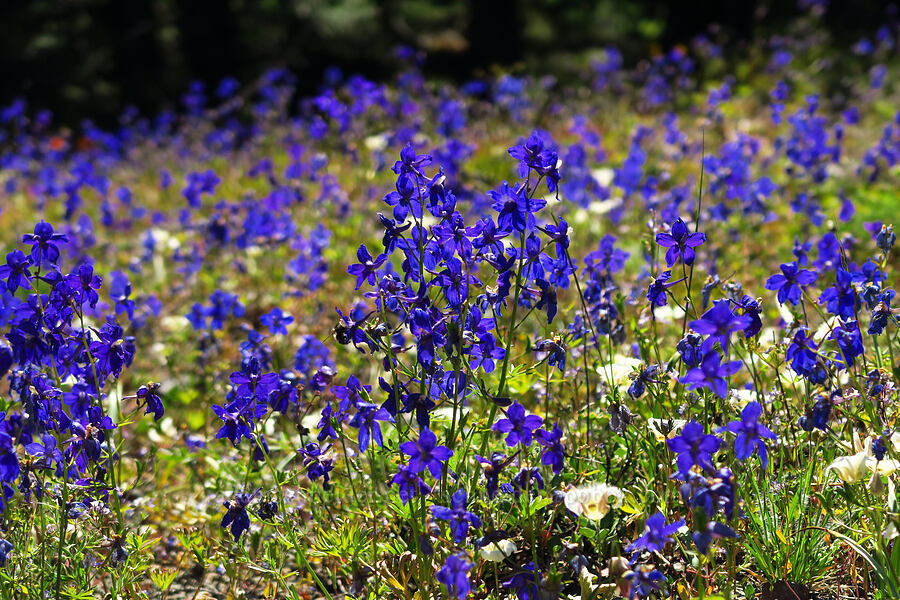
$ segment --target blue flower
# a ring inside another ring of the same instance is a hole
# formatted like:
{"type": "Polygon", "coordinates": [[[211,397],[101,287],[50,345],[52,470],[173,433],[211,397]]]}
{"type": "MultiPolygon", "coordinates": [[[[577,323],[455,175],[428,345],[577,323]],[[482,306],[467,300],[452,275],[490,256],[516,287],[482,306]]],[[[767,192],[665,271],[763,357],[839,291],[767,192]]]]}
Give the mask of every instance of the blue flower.
{"type": "Polygon", "coordinates": [[[371,285],[375,285],[376,280],[375,275],[376,270],[384,263],[387,258],[386,254],[379,254],[377,258],[373,258],[367,249],[363,243],[358,247],[357,254],[358,264],[350,265],[347,269],[348,273],[357,277],[356,288],[358,291],[364,281],[371,285]]]}
{"type": "Polygon", "coordinates": [[[68,241],[68,237],[62,234],[54,233],[53,227],[48,223],[42,221],[34,226],[34,234],[24,234],[22,238],[22,242],[32,245],[30,256],[34,265],[39,266],[44,263],[56,264],[60,255],[59,248],[52,242],[63,242],[68,241]]]}
{"type": "Polygon", "coordinates": [[[558,162],[558,153],[552,148],[545,147],[545,143],[539,132],[534,131],[524,143],[508,148],[508,154],[519,161],[519,167],[518,172],[520,177],[526,177],[531,169],[539,175],[545,177],[549,191],[554,193],[560,178],[557,168],[558,162]]]}
{"type": "Polygon", "coordinates": [[[258,494],[259,489],[252,493],[236,493],[233,501],[227,501],[223,504],[227,510],[221,523],[222,528],[230,528],[232,534],[235,541],[239,541],[242,533],[248,529],[250,525],[250,519],[247,511],[247,507],[258,494]]]}
{"type": "Polygon", "coordinates": [[[693,420],[683,427],[681,435],[668,439],[667,444],[670,450],[676,453],[676,463],[681,474],[686,474],[696,465],[705,470],[713,471],[712,455],[718,451],[722,443],[720,439],[714,435],[705,433],[702,425],[693,420]]]}
{"type": "Polygon", "coordinates": [[[548,431],[543,429],[537,431],[535,435],[538,443],[544,448],[541,460],[542,464],[550,466],[554,474],[558,474],[564,469],[564,447],[562,441],[563,432],[555,422],[552,431],[548,431]]]}
{"type": "Polygon", "coordinates": [[[450,529],[457,544],[461,544],[465,539],[468,533],[470,525],[475,529],[481,528],[482,524],[481,519],[473,513],[467,510],[467,494],[465,489],[461,488],[455,492],[451,498],[450,507],[435,505],[430,508],[435,519],[447,521],[450,523],[450,529]]]}
{"type": "Polygon", "coordinates": [[[692,265],[695,259],[695,248],[706,242],[706,237],[704,233],[700,232],[691,233],[683,220],[679,218],[672,224],[670,233],[661,232],[656,235],[656,241],[660,246],[668,248],[665,258],[669,269],[680,259],[688,266],[692,265]]]}
{"type": "Polygon", "coordinates": [[[685,521],[682,519],[667,525],[665,521],[665,516],[660,512],[659,512],[647,518],[643,535],[633,541],[625,550],[627,552],[638,552],[642,551],[655,552],[661,552],[665,545],[673,541],[670,536],[685,525],[685,521]]]}
{"type": "Polygon", "coordinates": [[[739,460],[743,461],[750,457],[754,451],[758,451],[763,468],[767,468],[767,450],[762,438],[777,440],[776,435],[764,425],[757,423],[763,407],[755,400],[746,405],[742,411],[740,420],[731,421],[725,426],[717,430],[717,432],[729,431],[737,434],[734,446],[736,455],[739,460]]]}
{"type": "Polygon", "coordinates": [[[15,293],[20,287],[26,289],[31,289],[31,273],[29,269],[32,265],[31,260],[18,249],[14,249],[6,255],[6,265],[0,265],[0,279],[6,280],[6,286],[10,293],[15,293]]]}
{"type": "Polygon", "coordinates": [[[523,567],[523,570],[515,574],[507,581],[502,583],[503,587],[514,591],[518,600],[539,600],[540,596],[539,587],[539,583],[543,579],[541,574],[536,570],[533,562],[530,562],[523,567]]]}
{"type": "Polygon", "coordinates": [[[492,208],[498,211],[497,226],[499,231],[508,233],[514,231],[523,232],[534,229],[535,223],[533,214],[546,206],[546,201],[540,198],[530,198],[524,184],[517,189],[511,188],[507,182],[503,182],[499,190],[492,190],[487,193],[493,201],[492,208]]]}
{"type": "Polygon", "coordinates": [[[412,498],[419,495],[426,495],[431,492],[431,488],[420,478],[416,472],[406,465],[400,465],[397,472],[392,479],[390,483],[399,487],[399,496],[404,505],[412,498]]]}
{"type": "Polygon", "coordinates": [[[692,538],[699,552],[705,555],[709,553],[709,547],[713,539],[727,538],[736,538],[738,537],[734,530],[723,523],[710,520],[702,531],[694,532],[692,538]]]}
{"type": "Polygon", "coordinates": [[[809,285],[815,282],[817,278],[816,272],[804,269],[800,269],[796,261],[779,265],[782,273],[773,275],[767,280],[765,286],[767,290],[777,291],[777,298],[779,303],[782,304],[789,302],[794,305],[798,304],[802,298],[801,286],[809,285]]]}
{"type": "Polygon", "coordinates": [[[671,271],[665,271],[656,278],[652,280],[648,287],[648,291],[646,296],[651,306],[651,315],[656,307],[665,306],[668,300],[666,290],[685,280],[681,278],[675,281],[669,282],[671,275],[671,271]]]}
{"type": "Polygon", "coordinates": [[[387,410],[371,403],[365,402],[360,402],[356,404],[357,412],[348,423],[351,426],[359,429],[358,436],[358,444],[361,451],[366,451],[371,438],[379,447],[383,447],[383,442],[381,428],[379,422],[383,421],[394,422],[393,418],[387,410]]]}
{"type": "Polygon", "coordinates": [[[721,398],[725,398],[727,391],[727,382],[725,378],[737,372],[741,366],[741,361],[721,362],[721,358],[717,352],[711,350],[704,357],[699,365],[684,375],[680,380],[690,391],[702,388],[708,388],[721,398]]]}
{"type": "Polygon", "coordinates": [[[280,334],[287,335],[288,333],[286,326],[294,321],[293,316],[285,313],[278,307],[274,307],[270,312],[263,315],[260,318],[261,323],[266,326],[272,335],[280,334]]]}
{"type": "Polygon", "coordinates": [[[824,290],[820,295],[819,300],[819,304],[825,304],[828,312],[844,319],[853,319],[856,311],[859,307],[860,301],[853,286],[853,275],[839,267],[836,270],[836,284],[824,290]]]}
{"type": "Polygon", "coordinates": [[[14,548],[13,544],[6,539],[0,538],[0,566],[5,566],[7,562],[9,555],[14,548]]]}
{"type": "Polygon", "coordinates": [[[718,300],[713,303],[713,307],[703,313],[699,319],[690,322],[690,326],[695,332],[708,336],[704,346],[705,351],[710,350],[715,342],[719,341],[723,350],[727,353],[729,340],[731,332],[744,329],[751,325],[752,321],[751,317],[747,315],[735,315],[728,300],[718,300]]]}
{"type": "Polygon", "coordinates": [[[436,577],[438,581],[447,587],[448,596],[455,596],[459,600],[463,600],[471,592],[471,585],[466,573],[474,566],[469,562],[466,553],[460,553],[449,555],[441,569],[437,572],[436,577]]]}
{"type": "Polygon", "coordinates": [[[421,432],[417,441],[409,441],[401,443],[399,447],[402,452],[410,457],[409,468],[413,473],[420,473],[428,469],[436,479],[440,479],[442,475],[443,463],[453,456],[453,451],[442,445],[437,445],[437,439],[434,433],[429,429],[425,428],[421,432]]]}
{"type": "Polygon", "coordinates": [[[507,418],[501,419],[492,425],[492,431],[508,434],[505,439],[508,446],[513,447],[520,443],[524,446],[530,446],[532,442],[532,432],[542,426],[542,418],[536,415],[527,415],[523,406],[516,401],[506,409],[507,418]]]}

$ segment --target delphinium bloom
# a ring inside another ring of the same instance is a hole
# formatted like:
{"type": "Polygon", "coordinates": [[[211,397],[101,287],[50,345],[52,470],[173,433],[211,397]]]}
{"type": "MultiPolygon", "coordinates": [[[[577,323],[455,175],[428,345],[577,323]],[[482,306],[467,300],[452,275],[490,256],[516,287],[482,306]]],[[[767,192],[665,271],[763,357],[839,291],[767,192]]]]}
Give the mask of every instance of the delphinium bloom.
{"type": "Polygon", "coordinates": [[[543,429],[537,431],[535,437],[538,443],[543,447],[543,451],[541,459],[542,464],[550,466],[555,474],[562,472],[564,465],[564,448],[562,440],[563,432],[555,422],[552,431],[548,431],[543,429]]]}
{"type": "Polygon", "coordinates": [[[545,207],[546,201],[541,198],[531,198],[524,184],[517,188],[511,188],[506,181],[498,190],[492,190],[487,192],[493,201],[492,207],[499,213],[497,219],[497,227],[499,231],[507,233],[517,231],[521,233],[533,230],[535,226],[534,214],[545,207]]]}
{"type": "Polygon", "coordinates": [[[541,135],[535,130],[524,143],[508,148],[508,154],[519,161],[518,175],[526,178],[533,169],[538,175],[545,177],[549,191],[554,192],[561,177],[557,169],[559,160],[556,150],[551,147],[547,147],[541,135]]]}
{"type": "Polygon", "coordinates": [[[656,241],[660,246],[668,248],[665,257],[669,269],[680,259],[688,266],[692,265],[695,259],[695,248],[706,242],[706,235],[700,231],[691,233],[683,220],[679,217],[672,225],[669,233],[661,232],[656,235],[656,241]]]}
{"type": "Polygon", "coordinates": [[[704,346],[705,351],[709,351],[717,340],[720,344],[727,354],[731,332],[744,329],[750,325],[752,321],[748,315],[735,315],[728,300],[719,300],[713,303],[713,307],[702,314],[699,319],[690,322],[690,327],[696,332],[702,335],[708,336],[704,346]]]}
{"type": "MultiPolygon", "coordinates": [[[[636,399],[641,397],[645,393],[646,384],[651,383],[661,383],[657,376],[660,371],[660,365],[650,365],[645,368],[631,374],[632,382],[627,390],[628,395],[632,398],[636,399]]],[[[665,376],[664,371],[662,376],[665,376]]]]}
{"type": "Polygon", "coordinates": [[[512,461],[518,453],[508,457],[502,453],[494,452],[489,459],[476,454],[475,458],[481,464],[485,479],[486,489],[489,499],[494,499],[498,493],[499,487],[499,477],[502,472],[512,461]]]}
{"type": "Polygon", "coordinates": [[[703,357],[702,346],[702,338],[699,334],[689,333],[677,343],[676,348],[680,355],[684,364],[688,367],[697,367],[700,363],[703,357]]]}
{"type": "Polygon", "coordinates": [[[838,266],[836,273],[836,282],[834,286],[825,289],[819,296],[819,304],[825,304],[827,311],[831,314],[836,315],[844,319],[853,319],[858,308],[859,308],[860,302],[853,285],[853,275],[838,266]]]}
{"type": "Polygon", "coordinates": [[[642,551],[655,552],[661,552],[665,545],[673,541],[671,535],[685,525],[685,521],[682,519],[667,525],[665,521],[665,516],[660,512],[658,512],[647,518],[643,534],[626,547],[625,551],[637,553],[642,551]]]}
{"type": "Polygon", "coordinates": [[[21,242],[32,245],[30,254],[32,261],[35,266],[39,267],[44,263],[55,265],[59,259],[60,253],[57,245],[53,242],[63,242],[68,241],[67,235],[55,233],[51,224],[42,221],[35,225],[33,234],[24,234],[21,242]]]}
{"type": "Polygon", "coordinates": [[[832,407],[832,403],[830,399],[824,396],[819,396],[811,409],[807,408],[807,412],[799,418],[798,423],[803,430],[809,432],[816,428],[822,431],[827,431],[832,407]]]}
{"type": "Polygon", "coordinates": [[[410,457],[409,468],[413,473],[420,473],[428,469],[436,479],[440,479],[442,475],[443,464],[453,456],[453,451],[442,445],[438,445],[436,435],[429,429],[425,428],[421,432],[417,441],[408,441],[400,444],[400,450],[410,457]]]}
{"type": "Polygon", "coordinates": [[[762,322],[760,316],[761,305],[759,299],[755,299],[746,294],[735,304],[743,310],[743,315],[750,318],[749,324],[744,327],[743,331],[745,338],[751,338],[759,334],[762,328],[762,322]]]}
{"type": "Polygon", "coordinates": [[[263,315],[260,318],[261,323],[266,326],[272,335],[280,334],[287,335],[288,333],[286,326],[293,322],[294,318],[290,315],[283,312],[279,307],[275,307],[270,312],[263,315]]]}
{"type": "Polygon", "coordinates": [[[662,591],[662,584],[666,581],[666,577],[653,566],[646,564],[642,564],[633,566],[632,570],[626,573],[624,577],[631,582],[631,586],[628,597],[631,600],[637,597],[642,598],[647,598],[653,593],[662,591]]]}
{"type": "Polygon", "coordinates": [[[714,351],[709,351],[697,367],[687,372],[679,381],[692,391],[701,388],[708,388],[721,398],[725,399],[727,392],[727,377],[737,372],[741,366],[741,361],[731,361],[722,363],[720,355],[714,351]]]}
{"type": "Polygon", "coordinates": [[[376,285],[375,271],[386,261],[387,257],[385,254],[380,254],[374,259],[364,245],[360,245],[357,251],[357,258],[360,263],[349,266],[347,270],[348,273],[357,277],[356,290],[359,290],[363,283],[366,282],[370,285],[376,285]]]}
{"type": "Polygon", "coordinates": [[[467,510],[467,494],[465,489],[461,488],[451,496],[450,507],[435,505],[431,506],[431,510],[434,518],[450,522],[450,529],[457,544],[461,544],[465,539],[468,534],[470,526],[475,529],[481,528],[482,524],[481,519],[473,513],[467,510]]]}
{"type": "Polygon", "coordinates": [[[447,591],[449,598],[454,596],[459,600],[464,600],[471,590],[471,585],[469,581],[467,573],[473,566],[469,561],[466,553],[459,553],[449,555],[441,569],[436,573],[436,579],[441,583],[447,587],[447,591]]]}
{"type": "Polygon", "coordinates": [[[400,465],[397,472],[392,479],[390,483],[399,487],[399,496],[404,505],[412,498],[421,495],[426,495],[430,493],[431,489],[419,475],[409,467],[405,465],[400,465]]]}
{"type": "Polygon", "coordinates": [[[705,513],[708,519],[712,519],[716,512],[721,509],[728,520],[733,518],[738,502],[733,472],[729,468],[725,467],[714,472],[706,474],[700,474],[694,471],[679,474],[678,478],[686,482],[680,486],[680,493],[684,501],[692,507],[702,509],[705,513]]]}
{"type": "Polygon", "coordinates": [[[824,360],[817,352],[818,348],[812,337],[809,336],[805,330],[799,329],[794,335],[785,355],[786,360],[790,361],[791,367],[795,372],[806,378],[812,383],[823,384],[828,376],[824,360]]]}
{"type": "Polygon", "coordinates": [[[532,442],[532,432],[541,427],[543,421],[542,418],[536,415],[527,415],[523,406],[516,401],[511,406],[506,409],[506,418],[498,420],[492,427],[493,431],[507,434],[505,439],[508,446],[513,447],[520,443],[524,446],[530,446],[532,442]]]}
{"type": "Polygon", "coordinates": [[[0,567],[5,566],[10,554],[14,548],[13,544],[6,539],[0,538],[0,567]]]}
{"type": "Polygon", "coordinates": [[[889,320],[893,319],[896,324],[896,319],[893,314],[890,304],[894,296],[893,290],[887,290],[879,295],[877,304],[872,310],[870,323],[867,332],[871,335],[880,335],[884,330],[887,325],[889,320]]]}
{"type": "Polygon", "coordinates": [[[719,450],[722,441],[714,435],[705,433],[702,425],[692,420],[683,427],[681,435],[666,440],[669,449],[677,454],[676,461],[680,474],[687,474],[695,465],[704,470],[713,471],[712,455],[719,450]]]}
{"type": "Polygon", "coordinates": [[[651,315],[655,316],[654,309],[666,305],[668,301],[667,290],[685,280],[683,277],[670,283],[671,271],[665,271],[656,278],[652,280],[648,287],[647,298],[650,303],[651,309],[651,315]]]}
{"type": "Polygon", "coordinates": [[[360,450],[364,452],[368,447],[370,440],[372,440],[380,447],[384,446],[380,423],[383,421],[394,422],[393,417],[384,409],[375,404],[366,402],[359,402],[356,404],[357,412],[348,423],[351,426],[359,429],[358,436],[358,443],[360,450]]]}
{"type": "Polygon", "coordinates": [[[31,289],[31,281],[32,275],[30,269],[32,265],[31,261],[19,249],[14,249],[6,255],[6,265],[0,265],[0,279],[5,280],[7,289],[11,294],[16,292],[20,287],[24,289],[31,289]]]}
{"type": "Polygon", "coordinates": [[[309,442],[305,447],[298,450],[299,454],[303,457],[303,463],[307,470],[307,475],[310,480],[315,480],[321,477],[323,488],[329,490],[330,473],[334,467],[334,460],[329,455],[330,446],[323,447],[314,442],[309,442]]]}
{"type": "Polygon", "coordinates": [[[258,495],[259,489],[252,493],[237,493],[232,501],[226,501],[224,505],[227,511],[222,520],[221,525],[222,529],[229,527],[235,541],[239,541],[241,534],[250,527],[250,521],[247,508],[252,501],[258,495]]]}
{"type": "Polygon", "coordinates": [[[692,538],[698,550],[701,554],[708,554],[710,545],[714,539],[729,538],[738,538],[736,532],[730,527],[723,523],[715,521],[708,521],[705,528],[692,534],[692,538]]]}
{"type": "Polygon", "coordinates": [[[536,343],[533,349],[536,353],[543,353],[549,365],[557,367],[561,371],[565,371],[566,349],[559,340],[553,339],[544,339],[536,343]]]}
{"type": "Polygon", "coordinates": [[[734,445],[736,455],[739,460],[743,461],[750,457],[754,451],[758,451],[763,468],[767,468],[767,450],[763,438],[773,440],[777,439],[774,433],[765,426],[757,422],[762,411],[762,407],[758,401],[752,401],[745,406],[741,414],[741,419],[732,421],[717,431],[729,431],[737,434],[734,445]]]}
{"type": "Polygon", "coordinates": [[[507,581],[502,584],[504,588],[514,591],[518,600],[539,600],[540,596],[540,583],[543,578],[540,572],[536,571],[534,562],[530,562],[523,567],[522,571],[518,572],[507,581]]]}
{"type": "Polygon", "coordinates": [[[139,405],[145,406],[145,414],[153,413],[155,421],[159,421],[165,413],[164,405],[161,398],[158,393],[160,387],[160,383],[149,383],[138,388],[136,395],[139,405]]]}
{"type": "Polygon", "coordinates": [[[802,300],[802,291],[800,286],[810,285],[815,282],[817,278],[817,274],[813,271],[802,269],[798,266],[797,261],[781,264],[780,266],[782,273],[773,275],[767,280],[765,286],[767,290],[777,291],[777,300],[781,305],[789,301],[792,305],[796,305],[802,300]]]}

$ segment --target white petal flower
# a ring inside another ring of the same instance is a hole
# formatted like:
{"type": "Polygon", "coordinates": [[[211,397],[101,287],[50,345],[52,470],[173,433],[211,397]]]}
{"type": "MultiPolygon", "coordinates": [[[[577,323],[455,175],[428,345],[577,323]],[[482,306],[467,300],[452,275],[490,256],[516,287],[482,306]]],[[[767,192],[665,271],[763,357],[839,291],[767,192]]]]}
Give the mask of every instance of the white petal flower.
{"type": "Polygon", "coordinates": [[[503,539],[496,542],[492,542],[487,544],[480,549],[480,554],[483,559],[492,562],[501,562],[517,551],[517,547],[515,543],[508,539],[503,539]]]}
{"type": "Polygon", "coordinates": [[[613,508],[621,506],[624,500],[624,494],[622,490],[616,487],[603,484],[595,484],[584,487],[573,488],[566,493],[564,502],[566,507],[577,515],[582,515],[591,520],[601,520],[613,508]]]}

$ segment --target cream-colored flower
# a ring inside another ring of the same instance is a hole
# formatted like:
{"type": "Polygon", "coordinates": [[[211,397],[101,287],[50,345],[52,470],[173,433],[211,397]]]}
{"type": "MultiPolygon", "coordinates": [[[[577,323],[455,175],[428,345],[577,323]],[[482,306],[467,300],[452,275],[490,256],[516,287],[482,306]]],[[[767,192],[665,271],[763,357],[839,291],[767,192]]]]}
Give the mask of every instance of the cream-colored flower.
{"type": "Polygon", "coordinates": [[[591,520],[600,520],[613,508],[621,506],[624,500],[624,493],[620,488],[600,483],[571,489],[566,493],[564,502],[566,507],[577,515],[582,515],[591,520]]]}
{"type": "Polygon", "coordinates": [[[866,461],[871,457],[871,437],[866,442],[862,450],[852,455],[837,457],[825,470],[833,470],[841,480],[847,483],[855,483],[863,479],[869,470],[869,466],[866,461]]]}
{"type": "Polygon", "coordinates": [[[491,542],[482,547],[479,552],[482,558],[490,562],[501,562],[517,551],[517,547],[515,543],[508,539],[503,539],[496,542],[491,542]]]}

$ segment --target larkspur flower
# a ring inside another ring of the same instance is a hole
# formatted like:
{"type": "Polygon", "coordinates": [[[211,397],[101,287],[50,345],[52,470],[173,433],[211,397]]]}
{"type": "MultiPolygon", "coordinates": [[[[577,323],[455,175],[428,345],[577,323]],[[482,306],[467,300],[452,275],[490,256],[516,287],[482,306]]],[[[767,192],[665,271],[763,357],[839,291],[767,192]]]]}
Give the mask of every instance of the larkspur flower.
{"type": "Polygon", "coordinates": [[[679,217],[671,226],[670,232],[661,232],[656,235],[656,241],[660,246],[668,248],[665,257],[669,269],[680,259],[688,266],[692,265],[695,259],[695,248],[706,242],[706,235],[700,231],[691,233],[683,220],[679,217]]]}
{"type": "Polygon", "coordinates": [[[504,182],[499,190],[487,192],[493,201],[492,207],[498,212],[497,223],[497,230],[508,233],[514,231],[522,232],[534,230],[535,225],[534,214],[546,206],[546,200],[530,197],[524,185],[517,188],[510,187],[508,183],[504,182]]]}
{"type": "Polygon", "coordinates": [[[409,441],[401,443],[399,447],[402,452],[410,457],[409,468],[413,473],[422,473],[427,469],[436,479],[440,479],[442,475],[443,464],[453,456],[453,451],[442,445],[438,445],[436,435],[429,429],[425,428],[421,432],[417,441],[409,441]]]}
{"type": "Polygon", "coordinates": [[[14,249],[6,255],[6,265],[0,265],[0,279],[5,280],[7,289],[11,293],[15,293],[20,287],[24,289],[31,289],[31,281],[32,275],[30,269],[32,265],[31,261],[19,249],[14,249]]]}
{"type": "Polygon", "coordinates": [[[480,529],[482,525],[481,519],[473,513],[467,510],[467,506],[468,502],[466,490],[460,487],[451,497],[450,507],[435,505],[431,506],[432,515],[437,519],[450,522],[450,530],[457,544],[461,544],[465,539],[468,534],[470,526],[475,529],[480,529]]]}
{"type": "Polygon", "coordinates": [[[646,297],[650,303],[651,309],[651,315],[655,316],[654,309],[666,305],[668,301],[667,290],[685,280],[683,277],[670,283],[671,271],[665,271],[656,278],[651,280],[646,297]]]}
{"type": "Polygon", "coordinates": [[[716,431],[720,432],[727,431],[737,434],[734,445],[736,455],[739,460],[743,461],[750,457],[754,451],[758,451],[763,468],[767,467],[768,462],[766,445],[762,439],[777,440],[776,435],[764,425],[760,424],[758,420],[762,412],[762,406],[756,401],[751,401],[742,409],[741,419],[732,421],[716,431]]]}
{"type": "Polygon", "coordinates": [[[746,315],[735,315],[728,300],[719,300],[713,303],[713,307],[701,314],[700,318],[689,323],[690,327],[696,332],[702,335],[708,336],[703,348],[708,351],[717,340],[723,349],[727,353],[731,332],[744,329],[752,323],[751,317],[746,315]]]}
{"type": "Polygon", "coordinates": [[[705,433],[702,425],[693,420],[683,426],[681,435],[665,440],[671,451],[676,453],[676,462],[680,473],[685,474],[695,466],[699,466],[703,470],[714,470],[712,457],[721,447],[722,441],[714,435],[705,433]]]}
{"type": "Polygon", "coordinates": [[[360,263],[352,265],[347,268],[348,273],[357,277],[356,288],[358,291],[364,282],[368,283],[370,286],[374,286],[376,282],[375,274],[378,268],[386,261],[387,257],[385,254],[380,254],[374,258],[371,255],[365,245],[360,245],[357,251],[357,258],[360,263]]]}
{"type": "Polygon", "coordinates": [[[708,388],[721,398],[725,398],[727,394],[727,383],[726,378],[739,370],[742,364],[739,360],[722,363],[720,355],[714,351],[710,351],[704,357],[698,366],[686,373],[679,381],[691,390],[702,388],[708,388]]]}
{"type": "Polygon", "coordinates": [[[226,501],[224,505],[227,510],[222,520],[221,525],[222,529],[229,528],[233,537],[236,542],[240,540],[241,535],[250,527],[250,521],[247,509],[248,505],[258,496],[260,489],[252,493],[243,492],[235,494],[234,499],[230,501],[226,501]]]}
{"type": "Polygon", "coordinates": [[[516,401],[506,409],[506,418],[499,420],[493,424],[492,429],[493,431],[507,434],[505,439],[507,446],[513,447],[520,443],[524,446],[530,446],[532,442],[532,432],[540,428],[544,419],[536,415],[527,415],[523,406],[516,401]]]}
{"type": "Polygon", "coordinates": [[[795,260],[789,263],[785,263],[780,266],[782,273],[773,275],[767,280],[765,286],[767,290],[777,291],[777,299],[780,304],[784,304],[789,301],[792,305],[796,305],[802,300],[802,293],[801,286],[809,285],[815,282],[817,278],[816,272],[800,268],[795,260]]]}
{"type": "Polygon", "coordinates": [[[384,421],[393,422],[394,420],[387,410],[375,404],[367,402],[358,402],[356,406],[357,412],[348,423],[350,426],[358,428],[358,444],[361,452],[365,452],[369,446],[370,440],[374,441],[377,446],[383,447],[384,445],[380,423],[384,421]]]}
{"type": "Polygon", "coordinates": [[[665,545],[674,541],[670,536],[676,532],[685,525],[685,521],[682,519],[667,525],[665,521],[665,517],[662,512],[658,512],[647,518],[643,534],[626,547],[625,551],[637,553],[642,551],[655,552],[661,552],[665,545]]]}
{"type": "Polygon", "coordinates": [[[392,479],[390,483],[399,487],[399,496],[404,505],[408,503],[410,499],[417,496],[430,494],[431,489],[419,475],[409,467],[405,465],[400,465],[397,472],[392,479]]]}
{"type": "Polygon", "coordinates": [[[538,430],[535,434],[535,439],[543,448],[541,459],[542,464],[550,466],[555,475],[561,473],[564,467],[565,454],[565,450],[562,439],[563,433],[558,424],[554,423],[552,430],[548,431],[543,429],[538,430]]]}
{"type": "Polygon", "coordinates": [[[651,565],[645,564],[633,566],[632,570],[625,574],[625,578],[632,583],[628,595],[629,600],[632,600],[637,597],[642,598],[646,598],[655,593],[659,592],[663,589],[662,585],[666,580],[665,576],[651,565]]]}
{"type": "Polygon", "coordinates": [[[467,573],[473,566],[469,561],[467,554],[462,553],[452,554],[448,556],[442,568],[437,571],[436,578],[439,582],[446,586],[447,590],[448,596],[454,596],[459,600],[464,600],[469,594],[471,590],[471,585],[467,573]]]}
{"type": "Polygon", "coordinates": [[[507,581],[503,582],[503,587],[514,592],[518,600],[539,600],[540,594],[540,584],[543,578],[540,572],[536,570],[535,566],[533,562],[529,562],[520,571],[515,574],[507,581]]]}
{"type": "Polygon", "coordinates": [[[35,266],[40,266],[44,263],[55,265],[59,259],[60,253],[56,242],[64,242],[68,241],[68,237],[63,234],[55,233],[51,224],[42,221],[35,225],[33,234],[24,234],[21,242],[32,245],[30,256],[35,266]]]}

